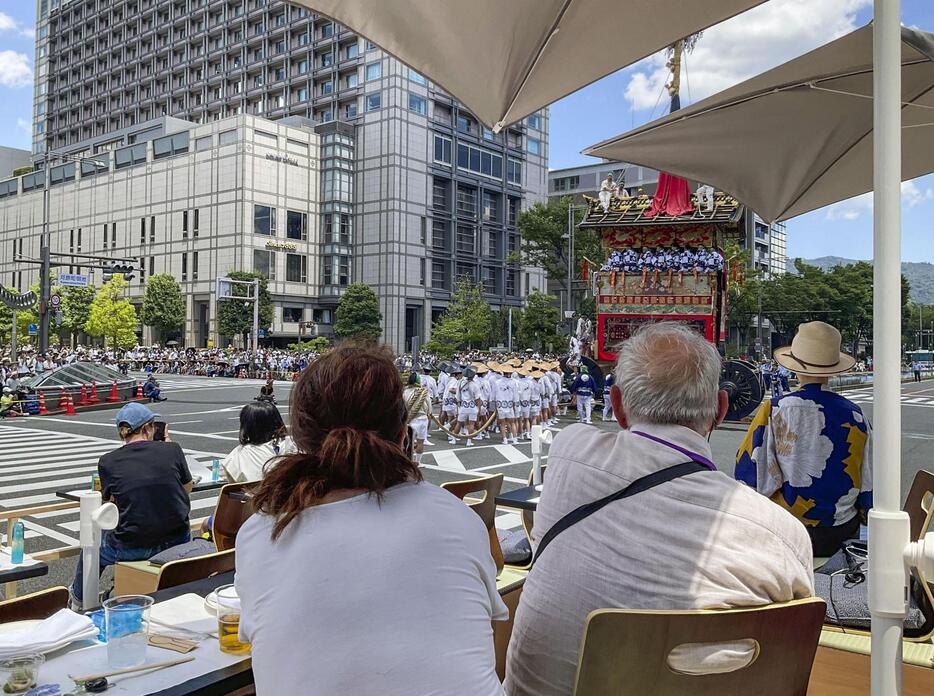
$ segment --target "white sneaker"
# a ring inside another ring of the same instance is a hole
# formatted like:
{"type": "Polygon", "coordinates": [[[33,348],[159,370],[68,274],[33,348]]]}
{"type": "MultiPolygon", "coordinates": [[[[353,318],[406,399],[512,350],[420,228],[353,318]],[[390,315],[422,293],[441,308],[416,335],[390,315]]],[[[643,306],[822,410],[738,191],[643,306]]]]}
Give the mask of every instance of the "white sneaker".
{"type": "Polygon", "coordinates": [[[453,437],[449,437],[448,439],[448,443],[451,444],[456,444],[457,440],[453,437]]]}
{"type": "Polygon", "coordinates": [[[472,447],[473,445],[474,444],[472,439],[470,438],[469,437],[466,441],[466,446],[468,447],[472,447]]]}

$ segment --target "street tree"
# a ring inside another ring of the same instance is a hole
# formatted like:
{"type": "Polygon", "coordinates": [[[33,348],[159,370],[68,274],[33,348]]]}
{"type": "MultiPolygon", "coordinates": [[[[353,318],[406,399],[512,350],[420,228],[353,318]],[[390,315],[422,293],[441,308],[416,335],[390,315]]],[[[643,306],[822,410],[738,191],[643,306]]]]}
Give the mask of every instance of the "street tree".
{"type": "Polygon", "coordinates": [[[432,328],[431,340],[425,344],[425,350],[447,358],[460,349],[487,347],[490,343],[493,330],[493,313],[483,294],[483,285],[476,282],[468,276],[461,276],[457,280],[449,305],[432,328]]]}
{"type": "MultiPolygon", "coordinates": [[[[244,301],[232,299],[223,300],[219,301],[218,318],[218,329],[220,334],[230,337],[241,336],[245,342],[252,333],[253,327],[253,302],[247,299],[253,291],[249,285],[232,284],[232,294],[237,297],[244,297],[244,301]]],[[[233,280],[251,282],[257,278],[260,282],[259,315],[259,328],[266,330],[271,326],[273,317],[273,306],[268,290],[268,282],[265,276],[258,272],[232,271],[225,276],[233,280]]]]}
{"type": "Polygon", "coordinates": [[[88,320],[85,326],[85,332],[92,337],[103,337],[107,346],[118,348],[131,348],[137,341],[136,330],[138,322],[135,308],[124,296],[124,292],[128,285],[121,274],[115,274],[112,279],[103,285],[91,304],[88,320]]]}
{"type": "Polygon", "coordinates": [[[377,296],[370,286],[363,283],[355,283],[348,286],[341,297],[335,311],[334,333],[339,339],[349,339],[367,341],[376,341],[382,333],[382,317],[377,296]]]}
{"type": "Polygon", "coordinates": [[[330,346],[330,342],[328,338],[324,336],[316,336],[307,341],[301,341],[294,343],[287,344],[288,351],[300,352],[309,351],[309,352],[322,353],[328,350],[330,346]]]}
{"type": "MultiPolygon", "coordinates": [[[[510,255],[508,260],[542,268],[547,278],[553,281],[566,291],[568,282],[568,211],[574,200],[568,196],[533,205],[519,214],[517,224],[522,240],[521,250],[510,255]]],[[[582,262],[585,257],[595,264],[602,264],[607,254],[599,231],[588,229],[574,229],[574,258],[571,269],[571,276],[574,281],[580,278],[582,262]]],[[[573,220],[575,227],[583,218],[583,210],[575,210],[573,220]]]]}
{"type": "Polygon", "coordinates": [[[148,281],[141,312],[141,319],[143,324],[154,328],[160,341],[164,341],[168,333],[182,329],[186,318],[186,306],[180,286],[173,276],[167,273],[158,273],[151,276],[148,281]]]}
{"type": "Polygon", "coordinates": [[[518,335],[519,347],[539,350],[552,351],[563,344],[563,340],[556,331],[560,318],[556,297],[535,289],[528,295],[519,326],[518,335]]]}
{"type": "Polygon", "coordinates": [[[79,334],[84,332],[85,327],[90,317],[90,310],[96,294],[96,288],[92,285],[81,287],[70,287],[65,290],[62,297],[62,326],[69,331],[75,340],[79,334]]]}

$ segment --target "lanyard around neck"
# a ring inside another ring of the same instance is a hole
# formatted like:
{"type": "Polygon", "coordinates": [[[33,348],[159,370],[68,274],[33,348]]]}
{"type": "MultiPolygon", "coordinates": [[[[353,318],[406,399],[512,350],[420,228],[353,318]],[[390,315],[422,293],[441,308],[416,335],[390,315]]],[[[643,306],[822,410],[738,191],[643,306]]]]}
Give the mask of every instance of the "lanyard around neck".
{"type": "Polygon", "coordinates": [[[689,457],[691,461],[693,461],[706,467],[713,471],[717,470],[716,465],[709,459],[702,455],[682,447],[676,444],[641,431],[631,430],[632,434],[640,436],[658,443],[677,451],[684,455],[689,457]]]}

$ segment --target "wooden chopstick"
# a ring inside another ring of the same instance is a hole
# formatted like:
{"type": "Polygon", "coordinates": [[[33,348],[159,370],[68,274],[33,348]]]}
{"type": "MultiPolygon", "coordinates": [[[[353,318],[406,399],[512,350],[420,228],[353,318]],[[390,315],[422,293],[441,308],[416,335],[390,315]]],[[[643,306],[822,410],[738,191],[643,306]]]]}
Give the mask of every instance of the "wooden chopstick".
{"type": "Polygon", "coordinates": [[[85,682],[97,679],[142,671],[152,670],[165,668],[189,662],[194,660],[195,656],[189,656],[166,661],[145,664],[135,667],[127,668],[84,676],[76,677],[69,675],[70,678],[77,683],[85,682]]]}

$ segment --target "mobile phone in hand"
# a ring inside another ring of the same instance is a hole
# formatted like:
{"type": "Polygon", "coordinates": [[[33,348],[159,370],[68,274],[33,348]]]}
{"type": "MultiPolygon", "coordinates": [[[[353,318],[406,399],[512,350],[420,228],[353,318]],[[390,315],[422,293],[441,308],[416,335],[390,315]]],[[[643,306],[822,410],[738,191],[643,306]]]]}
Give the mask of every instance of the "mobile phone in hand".
{"type": "Polygon", "coordinates": [[[165,441],[166,435],[166,425],[167,425],[165,421],[154,421],[154,432],[153,441],[165,441]]]}

